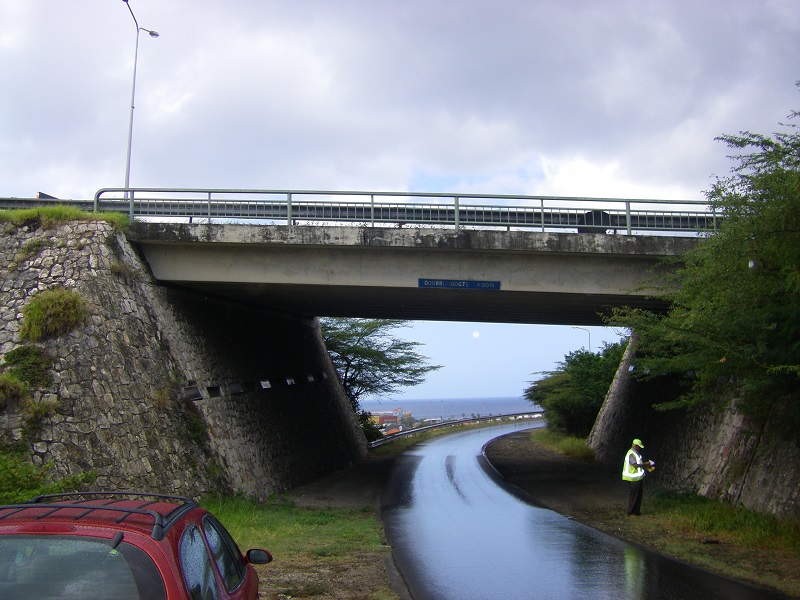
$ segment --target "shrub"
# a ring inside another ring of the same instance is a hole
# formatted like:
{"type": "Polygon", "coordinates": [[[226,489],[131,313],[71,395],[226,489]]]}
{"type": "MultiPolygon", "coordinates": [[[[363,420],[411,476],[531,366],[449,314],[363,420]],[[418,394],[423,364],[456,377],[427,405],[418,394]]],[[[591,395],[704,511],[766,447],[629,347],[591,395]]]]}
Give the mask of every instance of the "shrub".
{"type": "Polygon", "coordinates": [[[23,398],[27,397],[27,391],[24,384],[16,377],[10,374],[4,373],[0,375],[0,409],[4,408],[10,403],[19,403],[23,398]]]}
{"type": "Polygon", "coordinates": [[[584,350],[575,351],[565,356],[565,360],[559,364],[556,370],[543,373],[544,377],[534,383],[525,390],[525,397],[545,410],[548,426],[563,433],[578,437],[584,437],[588,435],[595,421],[607,391],[611,384],[627,344],[626,339],[618,343],[604,345],[600,352],[594,353],[584,350]]]}
{"type": "Polygon", "coordinates": [[[3,358],[3,362],[8,368],[7,373],[33,388],[46,387],[53,379],[48,371],[52,364],[52,359],[45,350],[34,346],[22,346],[8,352],[3,358]]]}
{"type": "Polygon", "coordinates": [[[80,485],[92,483],[95,477],[92,472],[71,476],[58,480],[52,480],[48,477],[48,473],[52,468],[52,461],[42,466],[36,466],[26,460],[24,453],[17,451],[7,451],[0,451],[0,473],[4,473],[0,480],[0,504],[4,504],[21,502],[42,494],[57,493],[77,489],[80,485]]]}
{"type": "Polygon", "coordinates": [[[61,288],[39,292],[23,309],[23,322],[19,333],[23,339],[33,342],[49,337],[57,336],[68,332],[76,328],[86,320],[88,313],[84,300],[78,292],[61,288]]]}

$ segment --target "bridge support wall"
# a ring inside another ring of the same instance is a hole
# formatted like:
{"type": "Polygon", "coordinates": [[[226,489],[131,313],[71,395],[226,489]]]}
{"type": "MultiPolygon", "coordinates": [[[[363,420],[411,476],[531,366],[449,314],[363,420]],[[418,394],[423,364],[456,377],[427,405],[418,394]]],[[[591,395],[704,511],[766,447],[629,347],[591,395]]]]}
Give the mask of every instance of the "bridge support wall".
{"type": "Polygon", "coordinates": [[[765,422],[756,422],[737,411],[735,399],[729,400],[712,413],[685,409],[661,412],[653,409],[653,404],[674,399],[680,394],[679,381],[664,378],[646,383],[632,379],[630,367],[635,365],[635,342],[629,345],[589,438],[589,446],[594,448],[598,461],[621,470],[623,459],[634,438],[641,438],[645,445],[645,457],[656,461],[657,469],[649,478],[662,487],[676,491],[695,493],[780,517],[800,518],[800,447],[784,438],[779,429],[777,419],[765,422]]]}
{"type": "Polygon", "coordinates": [[[65,288],[77,291],[86,303],[90,318],[76,330],[35,344],[50,356],[52,382],[32,391],[32,399],[0,398],[0,444],[23,447],[36,465],[52,461],[56,474],[95,473],[94,489],[147,490],[196,496],[218,486],[261,499],[357,461],[366,455],[367,445],[329,361],[316,320],[269,313],[228,300],[224,304],[205,296],[161,288],[154,281],[125,237],[105,223],[71,223],[49,231],[36,222],[6,232],[0,240],[1,299],[4,309],[0,323],[0,355],[29,344],[19,336],[23,308],[43,290],[65,288]]]}

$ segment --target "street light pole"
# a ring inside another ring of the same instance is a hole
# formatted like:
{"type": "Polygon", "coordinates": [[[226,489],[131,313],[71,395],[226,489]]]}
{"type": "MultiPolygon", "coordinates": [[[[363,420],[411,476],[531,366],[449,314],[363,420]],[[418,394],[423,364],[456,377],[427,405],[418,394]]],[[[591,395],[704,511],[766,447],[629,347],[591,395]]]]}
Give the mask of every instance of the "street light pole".
{"type": "Polygon", "coordinates": [[[130,183],[130,174],[134,110],[135,99],[136,77],[138,55],[139,35],[140,31],[145,31],[153,38],[159,37],[159,34],[155,31],[140,27],[136,18],[129,4],[129,0],[123,0],[125,3],[133,19],[136,29],[136,36],[132,86],[129,125],[127,148],[125,182],[124,187],[126,188],[125,197],[127,198],[129,193],[127,189],[130,183]]]}
{"type": "Polygon", "coordinates": [[[571,328],[576,329],[580,329],[586,331],[588,335],[588,349],[590,353],[592,351],[591,346],[591,335],[590,330],[587,329],[583,327],[574,326],[571,328]]]}

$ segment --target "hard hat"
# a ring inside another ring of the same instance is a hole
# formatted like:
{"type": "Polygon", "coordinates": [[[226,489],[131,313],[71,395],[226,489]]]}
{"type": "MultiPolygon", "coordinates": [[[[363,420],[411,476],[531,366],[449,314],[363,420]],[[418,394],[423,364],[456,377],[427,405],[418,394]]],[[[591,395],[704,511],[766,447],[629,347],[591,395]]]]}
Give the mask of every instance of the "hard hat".
{"type": "Polygon", "coordinates": [[[633,440],[632,444],[644,449],[644,446],[640,439],[639,440],[638,438],[633,440]]]}

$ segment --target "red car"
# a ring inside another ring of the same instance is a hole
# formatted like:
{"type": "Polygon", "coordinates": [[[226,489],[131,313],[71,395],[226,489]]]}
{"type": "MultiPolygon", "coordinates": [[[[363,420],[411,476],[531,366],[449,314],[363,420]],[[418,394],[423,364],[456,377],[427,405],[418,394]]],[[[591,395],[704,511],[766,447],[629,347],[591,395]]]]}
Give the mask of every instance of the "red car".
{"type": "Polygon", "coordinates": [[[171,600],[176,599],[209,600],[255,600],[258,596],[258,577],[252,565],[270,562],[273,556],[265,550],[253,549],[243,555],[229,533],[215,517],[190,499],[164,495],[95,492],[41,496],[22,504],[0,506],[0,598],[18,600],[45,599],[171,600]]]}

